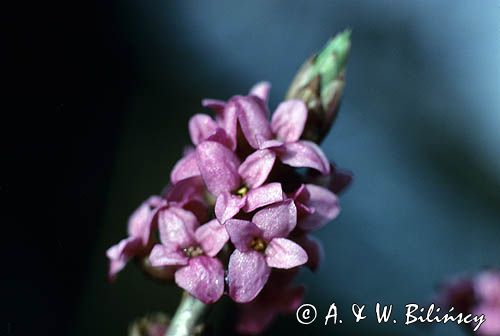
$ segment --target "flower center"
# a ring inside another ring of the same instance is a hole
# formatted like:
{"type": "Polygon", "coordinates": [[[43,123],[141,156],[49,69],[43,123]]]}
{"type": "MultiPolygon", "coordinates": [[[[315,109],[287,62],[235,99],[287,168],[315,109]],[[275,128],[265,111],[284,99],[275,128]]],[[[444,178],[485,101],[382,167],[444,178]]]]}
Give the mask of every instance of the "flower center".
{"type": "Polygon", "coordinates": [[[250,248],[258,252],[264,252],[267,246],[267,244],[263,239],[259,237],[254,237],[250,243],[250,248]]]}
{"type": "Polygon", "coordinates": [[[203,250],[198,246],[191,246],[183,249],[183,253],[188,257],[190,258],[199,256],[203,254],[203,250]]]}
{"type": "Polygon", "coordinates": [[[236,195],[243,196],[249,191],[249,188],[247,186],[243,186],[236,191],[236,195]]]}

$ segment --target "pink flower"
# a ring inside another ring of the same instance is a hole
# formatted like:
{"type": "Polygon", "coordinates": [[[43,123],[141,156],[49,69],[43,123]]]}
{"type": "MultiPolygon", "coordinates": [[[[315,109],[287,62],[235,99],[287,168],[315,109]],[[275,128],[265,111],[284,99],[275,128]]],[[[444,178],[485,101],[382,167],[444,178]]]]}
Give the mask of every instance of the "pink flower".
{"type": "Polygon", "coordinates": [[[317,145],[310,141],[300,140],[307,118],[307,108],[301,100],[291,100],[283,102],[279,105],[273,115],[270,124],[268,121],[266,111],[258,99],[252,96],[238,96],[232,100],[237,107],[238,119],[243,133],[250,146],[257,150],[246,159],[264,161],[260,164],[272,167],[277,157],[283,163],[293,167],[305,167],[312,168],[326,175],[330,173],[330,165],[322,151],[317,145]]]}
{"type": "Polygon", "coordinates": [[[222,296],[224,288],[224,269],[222,263],[215,257],[228,240],[228,235],[224,227],[214,220],[199,226],[196,218],[192,213],[178,207],[171,207],[159,213],[158,223],[161,243],[154,246],[150,255],[150,261],[153,266],[182,266],[175,272],[175,283],[205,303],[212,303],[216,301],[222,296]]]}
{"type": "Polygon", "coordinates": [[[284,195],[280,183],[271,183],[263,185],[266,175],[263,179],[262,171],[269,168],[261,166],[261,162],[248,162],[248,158],[241,166],[237,156],[229,149],[220,143],[213,141],[205,141],[196,147],[197,160],[200,172],[207,187],[208,191],[217,197],[215,208],[215,213],[220,222],[224,223],[238,213],[242,209],[246,212],[250,212],[258,208],[284,200],[284,195]]]}
{"type": "Polygon", "coordinates": [[[230,238],[236,249],[231,255],[228,267],[228,274],[229,294],[236,302],[248,302],[254,299],[266,284],[272,267],[275,268],[288,269],[307,263],[308,257],[304,249],[294,242],[286,238],[296,225],[296,208],[292,200],[288,200],[281,203],[271,205],[259,211],[253,216],[252,221],[233,219],[226,221],[226,228],[230,238]]]}
{"type": "MultiPolygon", "coordinates": [[[[226,108],[227,104],[222,101],[211,99],[205,99],[201,102],[203,106],[210,108],[216,112],[216,116],[215,120],[205,114],[196,114],[190,119],[188,127],[192,143],[196,145],[208,140],[219,142],[234,151],[237,145],[237,113],[233,106],[226,108]]],[[[187,155],[176,166],[172,174],[174,184],[178,179],[184,177],[181,175],[195,174],[196,170],[196,166],[190,165],[193,158],[187,155]]],[[[266,105],[270,87],[270,83],[263,82],[255,85],[250,91],[249,95],[260,100],[262,105],[266,105]]]]}
{"type": "Polygon", "coordinates": [[[491,271],[486,271],[478,275],[475,279],[473,284],[478,304],[472,310],[473,314],[479,315],[484,314],[486,319],[478,331],[480,335],[491,336],[496,336],[500,335],[500,271],[496,271],[490,270],[491,271]]]}
{"type": "MultiPolygon", "coordinates": [[[[471,314],[479,316],[484,314],[485,320],[476,332],[477,335],[484,336],[496,336],[500,335],[500,270],[488,270],[471,277],[465,277],[453,280],[443,286],[440,293],[440,304],[449,307],[454,307],[457,313],[471,314]]],[[[472,329],[477,326],[471,325],[472,329]]]]}
{"type": "Polygon", "coordinates": [[[235,302],[243,303],[237,327],[240,332],[260,333],[277,315],[294,311],[301,302],[304,289],[290,284],[300,265],[305,265],[314,271],[319,267],[323,252],[321,244],[309,234],[338,216],[340,209],[336,195],[350,182],[350,175],[344,174],[329,163],[321,149],[312,142],[304,140],[303,134],[308,117],[306,105],[301,100],[289,100],[279,104],[271,119],[268,106],[270,84],[263,82],[254,86],[247,96],[232,96],[227,102],[205,99],[202,104],[216,112],[214,117],[203,114],[194,115],[189,122],[189,132],[192,144],[173,168],[170,175],[170,183],[158,197],[150,198],[133,214],[129,222],[129,237],[107,250],[110,261],[110,277],[114,277],[125,265],[130,258],[139,257],[144,271],[156,279],[169,280],[174,278],[177,285],[204,303],[210,304],[220,300],[227,283],[228,294],[235,302]],[[312,168],[302,171],[294,168],[312,168]]]}
{"type": "Polygon", "coordinates": [[[131,258],[149,253],[150,245],[150,239],[155,211],[154,209],[164,203],[165,201],[157,196],[153,196],[141,204],[141,206],[130,216],[128,223],[128,237],[122,240],[117,244],[109,248],[106,253],[108,258],[110,261],[108,276],[110,280],[114,280],[116,276],[126,265],[131,258]]]}

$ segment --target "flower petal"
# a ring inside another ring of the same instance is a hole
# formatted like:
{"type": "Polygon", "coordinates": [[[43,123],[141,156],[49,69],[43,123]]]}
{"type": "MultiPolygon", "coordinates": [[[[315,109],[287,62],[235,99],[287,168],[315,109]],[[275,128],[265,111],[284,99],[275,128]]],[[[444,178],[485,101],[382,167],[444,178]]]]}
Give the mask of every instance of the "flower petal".
{"type": "Polygon", "coordinates": [[[272,151],[268,149],[264,149],[262,150],[258,150],[253,153],[247,157],[245,161],[241,164],[238,170],[239,173],[242,178],[247,186],[251,188],[255,188],[261,186],[265,182],[269,175],[273,167],[276,158],[276,154],[272,151]]]}
{"type": "Polygon", "coordinates": [[[312,236],[304,234],[299,237],[294,238],[295,242],[299,244],[306,252],[308,256],[307,267],[311,269],[313,272],[317,270],[323,258],[324,253],[323,248],[321,242],[316,239],[312,236]]]}
{"type": "Polygon", "coordinates": [[[177,162],[172,170],[171,175],[171,179],[172,183],[176,183],[182,180],[195,176],[199,176],[200,172],[198,168],[196,152],[193,150],[188,152],[184,157],[177,162]]]}
{"type": "Polygon", "coordinates": [[[160,240],[165,245],[174,244],[181,247],[186,247],[194,243],[194,231],[198,224],[196,217],[192,213],[180,208],[174,207],[170,207],[158,213],[158,224],[160,240]]]}
{"type": "Polygon", "coordinates": [[[326,157],[320,148],[312,142],[303,140],[298,142],[288,143],[284,145],[286,150],[280,157],[281,161],[286,164],[295,167],[307,167],[315,169],[325,175],[329,174],[330,170],[330,165],[326,157]]]}
{"type": "MultiPolygon", "coordinates": [[[[485,319],[484,323],[481,324],[478,335],[485,336],[495,336],[500,335],[500,308],[498,304],[492,305],[482,303],[475,306],[470,313],[476,316],[480,316],[484,314],[485,319]]],[[[474,323],[472,326],[476,327],[478,323],[474,323]]]]}
{"type": "Polygon", "coordinates": [[[297,213],[296,208],[292,200],[289,200],[271,205],[257,212],[253,217],[252,221],[256,226],[262,230],[264,239],[269,240],[276,237],[285,237],[295,228],[297,220],[297,213]]]}
{"type": "Polygon", "coordinates": [[[234,217],[246,203],[246,197],[242,197],[237,195],[234,195],[228,192],[222,192],[217,198],[215,206],[215,213],[218,220],[223,224],[228,220],[234,217]]]}
{"type": "Polygon", "coordinates": [[[231,255],[228,267],[228,273],[229,295],[234,301],[242,303],[251,301],[257,296],[264,286],[269,278],[270,270],[266,263],[264,255],[256,251],[242,252],[235,250],[231,255]]]}
{"type": "Polygon", "coordinates": [[[200,257],[191,258],[188,265],[178,270],[175,274],[175,280],[177,284],[198,299],[206,304],[214,303],[222,296],[224,289],[224,271],[222,263],[218,259],[205,256],[198,256],[200,257]]]}
{"type": "Polygon", "coordinates": [[[284,152],[284,142],[279,140],[273,139],[269,140],[267,140],[261,143],[260,144],[259,149],[273,149],[274,152],[280,153],[284,152]]]}
{"type": "Polygon", "coordinates": [[[306,231],[316,230],[322,227],[332,220],[337,217],[340,211],[340,208],[337,196],[328,190],[324,188],[311,184],[307,184],[306,187],[309,193],[310,197],[305,203],[308,208],[314,209],[314,212],[298,220],[298,226],[302,229],[306,231]]]}
{"type": "Polygon", "coordinates": [[[234,151],[236,147],[236,145],[235,140],[230,137],[222,128],[218,127],[217,127],[215,131],[212,135],[207,138],[207,140],[214,141],[222,144],[228,148],[234,151]]]}
{"type": "Polygon", "coordinates": [[[225,227],[227,231],[232,242],[239,251],[245,252],[250,250],[250,244],[254,237],[260,237],[262,234],[261,230],[253,223],[249,221],[237,219],[231,219],[226,222],[225,227]]]}
{"type": "Polygon", "coordinates": [[[250,189],[246,195],[246,203],[243,209],[246,212],[250,212],[258,208],[282,201],[284,200],[284,194],[280,183],[275,182],[269,183],[255,189],[250,189]]]}
{"type": "Polygon", "coordinates": [[[305,264],[308,260],[307,254],[301,246],[290,240],[285,238],[273,238],[269,243],[265,251],[267,264],[271,267],[286,269],[292,268],[298,266],[305,264]]]}
{"type": "Polygon", "coordinates": [[[161,201],[161,197],[153,196],[145,201],[133,212],[128,221],[128,235],[132,237],[146,237],[145,241],[145,245],[149,239],[149,234],[151,227],[153,208],[159,205],[161,201]]]}
{"type": "Polygon", "coordinates": [[[223,247],[229,239],[229,236],[224,226],[220,224],[218,220],[214,219],[202,225],[196,230],[195,235],[196,239],[201,246],[206,255],[213,257],[218,254],[223,247]]]}
{"type": "Polygon", "coordinates": [[[267,118],[267,108],[260,99],[254,96],[238,96],[232,99],[238,105],[237,115],[240,126],[243,133],[250,146],[253,148],[258,149],[260,143],[266,140],[270,140],[272,138],[272,134],[269,122],[267,118]]]}
{"type": "Polygon", "coordinates": [[[195,176],[181,180],[174,184],[169,185],[162,193],[169,204],[175,204],[181,207],[187,203],[194,200],[203,201],[206,190],[204,183],[201,176],[195,176]]]}
{"type": "Polygon", "coordinates": [[[109,280],[112,281],[116,278],[116,276],[126,265],[129,260],[136,255],[142,254],[144,251],[144,247],[142,241],[140,237],[129,237],[122,240],[117,244],[109,248],[106,253],[107,256],[110,261],[108,275],[109,280]]]}
{"type": "Polygon", "coordinates": [[[279,139],[285,142],[294,142],[298,141],[304,129],[308,114],[306,104],[301,100],[294,99],[282,102],[277,108],[272,117],[271,126],[273,132],[277,137],[279,139]]]}
{"type": "Polygon", "coordinates": [[[188,127],[191,139],[193,144],[197,145],[205,140],[210,136],[214,134],[217,127],[216,123],[210,116],[203,114],[195,114],[189,121],[188,127]]]}
{"type": "Polygon", "coordinates": [[[267,104],[271,87],[270,83],[268,82],[259,82],[252,87],[249,94],[255,96],[259,98],[265,103],[267,104]]]}
{"type": "Polygon", "coordinates": [[[210,109],[217,113],[222,112],[225,106],[226,106],[226,102],[222,101],[223,100],[209,99],[203,99],[202,102],[202,106],[210,109]]]}
{"type": "Polygon", "coordinates": [[[150,240],[151,232],[156,226],[156,222],[155,217],[158,210],[165,206],[168,202],[160,196],[151,196],[144,202],[141,205],[131,216],[128,223],[128,232],[129,236],[134,237],[142,237],[142,245],[147,245],[150,240]]]}
{"type": "Polygon", "coordinates": [[[181,265],[185,265],[188,263],[188,259],[186,255],[179,249],[177,245],[173,244],[168,244],[166,245],[162,244],[156,244],[153,248],[148,259],[153,267],[168,266],[181,265]]]}
{"type": "Polygon", "coordinates": [[[484,303],[488,303],[492,305],[500,305],[500,272],[498,271],[489,270],[481,273],[477,276],[474,282],[474,289],[478,298],[484,303]]]}
{"type": "Polygon", "coordinates": [[[216,116],[216,120],[219,126],[224,130],[228,137],[231,141],[231,146],[229,146],[233,151],[236,149],[237,141],[236,142],[237,134],[237,112],[238,108],[236,104],[231,101],[225,105],[224,109],[219,112],[216,116]]]}
{"type": "Polygon", "coordinates": [[[209,191],[216,196],[225,191],[229,192],[240,186],[240,178],[237,171],[240,163],[239,160],[233,152],[222,144],[212,141],[205,141],[197,146],[196,152],[198,159],[198,165],[202,176],[209,191]]]}

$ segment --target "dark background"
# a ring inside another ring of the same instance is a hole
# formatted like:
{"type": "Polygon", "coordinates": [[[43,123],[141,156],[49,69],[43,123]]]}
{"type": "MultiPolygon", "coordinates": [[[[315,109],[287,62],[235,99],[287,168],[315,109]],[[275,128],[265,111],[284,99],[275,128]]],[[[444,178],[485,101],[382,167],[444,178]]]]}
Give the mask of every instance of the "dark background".
{"type": "Polygon", "coordinates": [[[273,82],[271,108],[279,102],[299,64],[331,36],[349,26],[353,31],[353,46],[347,74],[347,86],[339,119],[323,145],[327,156],[355,173],[354,185],[342,196],[342,216],[317,234],[325,246],[326,259],[318,274],[302,273],[298,281],[308,284],[306,301],[315,304],[321,313],[315,324],[300,329],[292,316],[278,320],[269,335],[295,331],[316,335],[355,333],[377,335],[458,335],[458,327],[451,325],[426,329],[396,325],[376,325],[373,320],[355,325],[346,318],[342,327],[322,326],[322,318],[333,301],[345,312],[354,301],[372,307],[375,302],[394,304],[400,312],[407,302],[429,303],[437,284],[447,277],[500,263],[500,117],[499,72],[500,38],[500,7],[497,1],[345,1],[189,1],[21,2],[2,11],[4,49],[1,54],[3,87],[0,196],[4,254],[0,290],[2,308],[0,335],[123,335],[130,320],[151,311],[174,311],[180,291],[148,282],[131,264],[114,285],[107,284],[105,249],[125,236],[127,216],[150,194],[158,193],[168,180],[169,172],[188,140],[186,123],[190,116],[201,111],[200,100],[205,97],[224,99],[236,93],[245,93],[254,82],[265,79],[273,82]]]}

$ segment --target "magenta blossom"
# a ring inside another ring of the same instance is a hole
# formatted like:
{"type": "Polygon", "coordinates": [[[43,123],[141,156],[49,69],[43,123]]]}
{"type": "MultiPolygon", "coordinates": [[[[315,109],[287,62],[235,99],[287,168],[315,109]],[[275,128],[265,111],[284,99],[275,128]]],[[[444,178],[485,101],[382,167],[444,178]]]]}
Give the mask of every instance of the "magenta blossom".
{"type": "Polygon", "coordinates": [[[163,200],[158,196],[153,196],[141,204],[141,205],[130,217],[128,223],[128,237],[122,240],[117,244],[109,248],[106,254],[110,261],[109,271],[108,276],[110,280],[114,280],[116,276],[126,265],[129,260],[133,257],[148,254],[151,247],[150,239],[154,216],[155,212],[154,209],[162,204],[163,200]]]}
{"type": "Polygon", "coordinates": [[[473,314],[478,315],[484,314],[486,319],[478,331],[480,335],[489,336],[496,336],[500,335],[500,271],[495,270],[491,270],[479,274],[475,279],[473,286],[478,304],[472,309],[473,314]]]}
{"type": "Polygon", "coordinates": [[[294,242],[286,238],[296,225],[296,208],[292,200],[288,200],[281,203],[275,204],[257,212],[250,221],[235,219],[228,220],[225,225],[230,238],[236,249],[231,255],[228,267],[228,274],[229,294],[236,302],[248,302],[254,299],[266,283],[272,267],[276,268],[287,269],[302,265],[307,262],[308,257],[304,249],[294,242]]]}
{"type": "Polygon", "coordinates": [[[207,186],[207,188],[217,199],[215,207],[215,213],[218,219],[223,223],[234,216],[242,209],[246,212],[250,212],[258,208],[284,200],[284,195],[280,183],[275,183],[263,184],[266,178],[262,178],[262,167],[258,165],[260,163],[248,163],[248,159],[241,165],[236,155],[224,146],[217,142],[210,141],[206,141],[197,146],[197,157],[201,174],[207,186]]]}
{"type": "Polygon", "coordinates": [[[273,115],[270,124],[267,118],[267,111],[255,96],[240,96],[233,99],[234,103],[238,106],[239,120],[242,131],[249,145],[258,151],[249,156],[254,160],[262,161],[261,165],[272,167],[277,157],[283,163],[293,167],[303,167],[312,168],[326,175],[330,173],[330,164],[319,147],[311,141],[300,140],[307,118],[307,109],[303,101],[297,100],[289,100],[280,104],[273,115]]]}
{"type": "MultiPolygon", "coordinates": [[[[475,333],[480,336],[496,336],[500,335],[500,270],[493,269],[482,272],[474,276],[451,280],[442,287],[437,301],[442,305],[448,307],[454,307],[456,313],[471,314],[478,316],[484,315],[485,320],[479,327],[475,333]]],[[[468,326],[473,329],[477,327],[475,324],[468,326]]]]}
{"type": "Polygon", "coordinates": [[[175,272],[175,280],[178,285],[205,303],[212,303],[216,301],[222,296],[224,288],[224,269],[222,263],[215,257],[228,240],[228,235],[224,227],[219,224],[216,219],[199,226],[196,218],[192,213],[180,208],[172,207],[159,213],[158,222],[161,244],[155,245],[150,255],[150,261],[153,266],[182,266],[175,272]]]}
{"type": "MultiPolygon", "coordinates": [[[[232,96],[227,102],[207,99],[202,104],[215,112],[214,117],[203,114],[194,115],[189,122],[189,132],[192,144],[170,172],[170,183],[159,196],[151,198],[134,213],[129,222],[129,237],[107,250],[110,261],[110,276],[115,276],[130,258],[138,257],[145,273],[156,279],[170,281],[174,278],[176,284],[191,295],[185,295],[193,305],[216,303],[225,292],[238,304],[241,313],[236,324],[238,332],[254,334],[262,331],[277,315],[293,312],[302,300],[304,288],[292,286],[292,281],[302,264],[314,271],[319,267],[323,253],[321,244],[309,234],[319,229],[338,216],[340,209],[337,195],[350,181],[350,175],[343,173],[330,164],[319,147],[312,142],[305,140],[303,135],[309,112],[301,100],[287,100],[279,105],[271,118],[268,106],[269,84],[264,82],[255,85],[247,96],[232,96]]],[[[174,329],[179,326],[174,323],[170,326],[174,329]]]]}

